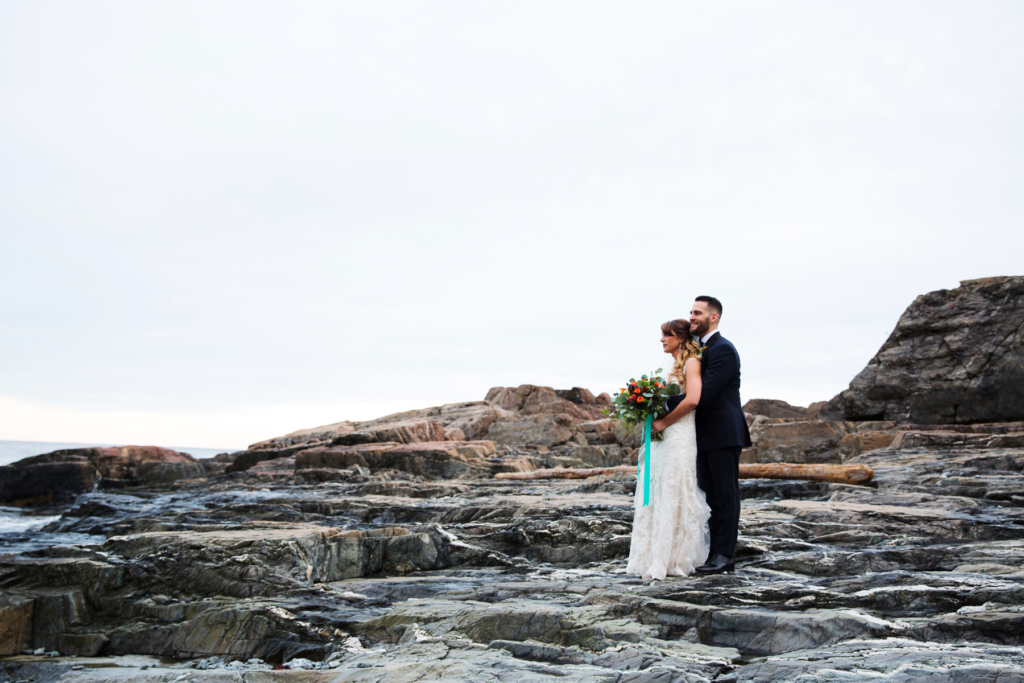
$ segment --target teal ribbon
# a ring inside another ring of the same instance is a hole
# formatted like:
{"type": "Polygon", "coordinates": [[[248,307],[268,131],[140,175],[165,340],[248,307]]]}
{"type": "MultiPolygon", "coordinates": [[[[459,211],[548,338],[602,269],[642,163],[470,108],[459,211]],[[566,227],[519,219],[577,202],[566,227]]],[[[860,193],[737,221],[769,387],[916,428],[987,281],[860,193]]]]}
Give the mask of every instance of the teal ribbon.
{"type": "Polygon", "coordinates": [[[645,421],[644,430],[644,465],[643,506],[649,506],[650,490],[652,472],[651,451],[651,436],[653,415],[648,414],[645,421]]]}

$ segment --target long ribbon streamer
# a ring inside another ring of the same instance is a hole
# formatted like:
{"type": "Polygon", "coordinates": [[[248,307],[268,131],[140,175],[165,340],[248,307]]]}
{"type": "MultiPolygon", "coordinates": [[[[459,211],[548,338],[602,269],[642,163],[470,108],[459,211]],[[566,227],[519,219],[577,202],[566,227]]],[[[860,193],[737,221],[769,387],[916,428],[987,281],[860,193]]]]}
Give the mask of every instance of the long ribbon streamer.
{"type": "Polygon", "coordinates": [[[651,436],[653,415],[648,414],[645,421],[644,430],[644,493],[643,506],[649,506],[650,492],[650,485],[652,473],[651,450],[651,436]]]}

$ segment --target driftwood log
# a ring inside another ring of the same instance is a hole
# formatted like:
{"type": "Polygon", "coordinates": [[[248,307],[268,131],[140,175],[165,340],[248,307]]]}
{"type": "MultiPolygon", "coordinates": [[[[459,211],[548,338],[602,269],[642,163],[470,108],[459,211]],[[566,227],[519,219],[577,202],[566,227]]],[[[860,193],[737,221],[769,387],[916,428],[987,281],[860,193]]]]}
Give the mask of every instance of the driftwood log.
{"type": "MultiPolygon", "coordinates": [[[[741,479],[793,479],[834,483],[865,484],[873,479],[873,470],[862,465],[807,464],[773,463],[757,464],[739,464],[739,474],[741,479]]],[[[573,479],[621,473],[636,473],[636,466],[624,466],[593,468],[566,468],[542,469],[524,472],[509,472],[496,474],[495,479],[508,480],[529,480],[562,478],[573,479]]]]}

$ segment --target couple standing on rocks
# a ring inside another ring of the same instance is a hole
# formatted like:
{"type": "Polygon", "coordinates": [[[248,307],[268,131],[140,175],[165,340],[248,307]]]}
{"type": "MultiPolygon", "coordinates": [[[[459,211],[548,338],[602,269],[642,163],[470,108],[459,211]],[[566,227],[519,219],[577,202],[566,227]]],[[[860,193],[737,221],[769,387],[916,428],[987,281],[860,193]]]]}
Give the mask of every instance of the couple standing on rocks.
{"type": "Polygon", "coordinates": [[[642,469],[652,465],[652,494],[650,505],[644,507],[637,496],[627,572],[649,578],[664,579],[667,575],[714,574],[733,570],[740,512],[739,459],[741,450],[752,443],[740,401],[740,361],[736,348],[717,331],[723,305],[715,297],[699,296],[695,300],[688,320],[676,319],[661,325],[663,350],[675,359],[670,375],[683,391],[669,401],[668,412],[652,423],[652,432],[663,432],[664,438],[652,444],[650,462],[641,462],[642,469]]]}

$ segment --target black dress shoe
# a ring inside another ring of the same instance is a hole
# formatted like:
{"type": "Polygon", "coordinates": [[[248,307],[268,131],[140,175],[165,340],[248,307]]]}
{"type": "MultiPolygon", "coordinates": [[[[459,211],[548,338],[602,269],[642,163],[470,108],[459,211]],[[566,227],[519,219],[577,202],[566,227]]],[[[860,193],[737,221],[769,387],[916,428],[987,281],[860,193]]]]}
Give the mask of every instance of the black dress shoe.
{"type": "Polygon", "coordinates": [[[733,571],[735,567],[734,559],[720,554],[716,554],[705,564],[697,568],[696,571],[699,574],[706,575],[715,574],[733,571]]]}

